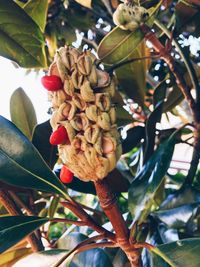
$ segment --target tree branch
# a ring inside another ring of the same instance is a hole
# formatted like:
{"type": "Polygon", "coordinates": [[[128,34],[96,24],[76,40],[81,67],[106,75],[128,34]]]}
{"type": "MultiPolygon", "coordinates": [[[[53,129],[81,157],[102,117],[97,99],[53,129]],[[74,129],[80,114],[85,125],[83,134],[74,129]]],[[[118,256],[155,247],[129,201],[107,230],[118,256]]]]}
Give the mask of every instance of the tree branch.
{"type": "MultiPolygon", "coordinates": [[[[15,216],[18,215],[23,216],[22,212],[21,211],[16,205],[9,193],[3,189],[0,189],[0,201],[4,206],[10,214],[15,216]]],[[[30,244],[34,252],[40,251],[44,249],[43,245],[41,241],[41,240],[36,237],[35,233],[33,233],[27,237],[27,240],[30,244]]]]}

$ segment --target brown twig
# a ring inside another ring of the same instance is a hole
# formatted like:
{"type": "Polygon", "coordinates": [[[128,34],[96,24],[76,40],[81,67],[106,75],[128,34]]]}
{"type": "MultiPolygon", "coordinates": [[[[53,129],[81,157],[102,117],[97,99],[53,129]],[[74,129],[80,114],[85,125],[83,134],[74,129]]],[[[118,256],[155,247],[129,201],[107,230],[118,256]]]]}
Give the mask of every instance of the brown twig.
{"type": "Polygon", "coordinates": [[[71,210],[77,217],[81,219],[81,221],[85,222],[86,225],[94,230],[99,233],[104,235],[104,238],[108,238],[110,240],[114,242],[115,240],[115,235],[109,231],[105,229],[100,225],[96,222],[94,220],[90,215],[85,212],[79,204],[74,201],[73,203],[70,203],[66,201],[67,202],[61,202],[62,205],[67,208],[71,210]]]}
{"type": "Polygon", "coordinates": [[[48,220],[51,222],[61,222],[69,224],[73,224],[79,226],[86,226],[86,223],[82,221],[68,220],[70,219],[60,218],[55,218],[48,220]]]}
{"type": "MultiPolygon", "coordinates": [[[[200,156],[200,112],[199,101],[200,103],[199,96],[199,92],[198,92],[196,102],[194,99],[191,93],[190,89],[187,85],[184,79],[183,75],[181,75],[177,67],[177,65],[174,59],[171,55],[161,43],[156,36],[150,29],[147,25],[143,25],[142,24],[141,29],[145,36],[146,40],[150,41],[154,49],[160,56],[168,65],[169,68],[173,74],[176,80],[176,82],[178,86],[182,92],[190,107],[193,116],[194,124],[194,143],[193,147],[194,147],[192,159],[190,166],[190,168],[184,183],[183,184],[181,189],[185,188],[187,186],[192,184],[193,178],[194,178],[198,167],[200,156]]],[[[196,90],[196,91],[199,91],[199,86],[196,85],[197,81],[195,80],[196,75],[192,75],[191,79],[196,90]]],[[[189,68],[187,63],[186,67],[189,68]]]]}
{"type": "Polygon", "coordinates": [[[15,192],[11,191],[9,191],[9,193],[13,199],[18,205],[19,206],[25,210],[28,215],[33,216],[35,215],[31,209],[21,200],[15,192]]]}
{"type": "Polygon", "coordinates": [[[65,255],[54,265],[51,267],[56,267],[60,266],[60,264],[64,262],[70,255],[74,254],[74,255],[80,252],[94,248],[101,247],[117,247],[117,245],[115,243],[111,242],[105,242],[97,243],[93,243],[92,242],[96,241],[103,238],[105,236],[103,235],[99,235],[86,239],[88,240],[85,240],[80,243],[73,249],[68,253],[65,255]],[[93,244],[87,244],[90,243],[91,243],[93,244]]]}
{"type": "MultiPolygon", "coordinates": [[[[18,207],[13,200],[11,196],[8,192],[3,189],[0,189],[0,201],[4,206],[6,209],[10,214],[15,216],[18,215],[22,216],[23,215],[21,211],[18,207]]],[[[29,242],[31,246],[33,251],[35,252],[43,250],[44,248],[42,243],[41,240],[36,237],[35,233],[31,233],[27,238],[28,243],[29,242]]]]}

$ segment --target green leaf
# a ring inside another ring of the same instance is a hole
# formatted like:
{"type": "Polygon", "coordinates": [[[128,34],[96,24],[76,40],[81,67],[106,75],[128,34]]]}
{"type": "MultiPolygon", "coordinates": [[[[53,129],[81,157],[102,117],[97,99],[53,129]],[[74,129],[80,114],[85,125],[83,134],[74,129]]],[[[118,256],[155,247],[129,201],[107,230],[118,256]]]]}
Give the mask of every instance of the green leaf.
{"type": "Polygon", "coordinates": [[[91,8],[92,0],[75,0],[75,1],[83,6],[88,7],[86,8],[91,8]]]}
{"type": "Polygon", "coordinates": [[[125,110],[122,106],[117,105],[116,108],[117,121],[117,125],[118,127],[126,125],[132,122],[133,122],[133,118],[129,112],[125,110]]]}
{"type": "Polygon", "coordinates": [[[130,129],[126,132],[127,136],[123,141],[122,139],[122,145],[123,153],[127,153],[128,152],[138,145],[138,144],[145,135],[145,130],[143,126],[136,126],[130,129]]]}
{"type": "MultiPolygon", "coordinates": [[[[103,249],[95,248],[96,249],[92,249],[76,254],[78,255],[70,255],[68,260],[69,264],[73,257],[73,262],[68,266],[73,267],[77,266],[80,267],[86,267],[84,266],[90,267],[94,267],[92,266],[99,267],[113,267],[113,266],[105,252],[104,253],[103,249]]],[[[87,239],[87,236],[77,232],[76,232],[71,233],[66,235],[63,235],[58,242],[58,248],[63,249],[71,250],[78,245],[78,244],[87,239]]]]}
{"type": "MultiPolygon", "coordinates": [[[[103,38],[98,47],[98,57],[106,64],[110,65],[118,63],[121,61],[128,59],[133,52],[141,42],[143,40],[144,36],[144,35],[140,29],[141,28],[138,28],[134,31],[133,32],[120,29],[119,27],[115,27],[112,31],[103,38]]],[[[150,26],[153,24],[154,16],[153,16],[161,5],[160,1],[156,6],[150,9],[149,8],[150,17],[147,21],[146,24],[150,26]]]]}
{"type": "MultiPolygon", "coordinates": [[[[146,75],[144,66],[144,62],[142,60],[138,60],[131,63],[123,65],[122,67],[118,68],[115,70],[117,78],[122,89],[127,95],[130,98],[134,100],[134,102],[138,103],[139,105],[143,106],[144,102],[145,91],[146,79],[146,75]]],[[[136,48],[127,58],[127,60],[135,58],[139,58],[143,56],[140,50],[136,48]]]]}
{"type": "Polygon", "coordinates": [[[0,266],[7,267],[11,266],[21,258],[30,254],[31,252],[32,254],[32,250],[33,249],[24,247],[22,248],[14,249],[16,248],[11,249],[8,251],[2,254],[1,253],[0,260],[0,266]]]}
{"type": "Polygon", "coordinates": [[[26,94],[22,88],[17,88],[19,89],[15,90],[11,97],[10,102],[10,113],[12,121],[28,138],[30,140],[32,136],[32,132],[34,127],[37,123],[37,120],[35,111],[32,103],[30,99],[26,94]]]}
{"type": "Polygon", "coordinates": [[[23,7],[23,8],[27,14],[31,17],[40,28],[43,33],[45,28],[46,22],[47,13],[48,7],[48,0],[29,0],[23,7]]]}
{"type": "Polygon", "coordinates": [[[42,33],[39,28],[35,23],[26,13],[23,9],[19,7],[16,3],[11,0],[3,1],[5,0],[0,0],[0,55],[15,61],[22,67],[30,68],[45,67],[47,66],[45,53],[44,46],[44,39],[42,33]]]}
{"type": "Polygon", "coordinates": [[[156,135],[155,136],[156,130],[156,125],[159,121],[160,122],[163,109],[163,102],[159,102],[153,111],[150,115],[147,120],[145,129],[146,135],[145,141],[146,141],[145,145],[144,160],[145,161],[149,159],[149,158],[152,154],[154,150],[155,143],[155,139],[156,135]]]}
{"type": "Polygon", "coordinates": [[[162,182],[165,175],[169,167],[171,161],[178,132],[177,131],[167,140],[161,144],[146,163],[138,174],[133,181],[129,190],[129,207],[130,211],[134,217],[135,220],[144,220],[149,213],[152,206],[155,194],[157,190],[162,182]]]}
{"type": "Polygon", "coordinates": [[[41,218],[33,216],[7,216],[3,217],[0,217],[0,253],[4,252],[6,250],[14,245],[36,229],[48,221],[48,219],[46,218],[41,218]]]}
{"type": "Polygon", "coordinates": [[[140,29],[139,28],[137,29],[133,32],[123,30],[118,27],[115,27],[111,32],[104,37],[99,45],[98,50],[98,55],[101,60],[106,64],[110,65],[115,64],[123,60],[128,59],[128,58],[133,52],[142,40],[143,40],[144,36],[140,29]]]}
{"type": "MultiPolygon", "coordinates": [[[[159,256],[167,263],[172,267],[199,267],[200,259],[200,252],[199,254],[200,248],[200,238],[192,238],[190,239],[185,239],[175,242],[158,246],[158,247],[151,250],[151,252],[156,254],[159,256]]],[[[159,260],[157,260],[157,265],[155,265],[155,258],[154,261],[154,265],[155,267],[162,266],[164,265],[159,265],[159,260]]]]}
{"type": "MultiPolygon", "coordinates": [[[[64,256],[67,252],[66,250],[54,249],[53,250],[49,250],[40,252],[34,253],[23,258],[13,265],[13,267],[25,267],[30,266],[30,267],[34,266],[41,267],[51,267],[64,256]]],[[[66,267],[65,263],[59,266],[62,267],[66,267]]]]}
{"type": "Polygon", "coordinates": [[[34,129],[33,133],[32,142],[33,144],[38,150],[44,159],[52,170],[58,158],[57,151],[57,147],[50,144],[49,139],[52,132],[52,128],[50,124],[49,120],[47,121],[37,125],[34,129]]]}
{"type": "Polygon", "coordinates": [[[188,222],[192,220],[199,214],[199,209],[200,205],[199,203],[195,203],[193,204],[187,205],[183,205],[179,207],[170,209],[168,210],[160,210],[155,212],[151,214],[155,219],[165,224],[170,228],[180,229],[181,228],[185,227],[188,222]]]}
{"type": "Polygon", "coordinates": [[[12,185],[27,188],[32,188],[38,190],[46,191],[52,193],[57,193],[69,198],[63,185],[55,175],[51,171],[46,164],[38,152],[35,148],[23,134],[17,129],[15,125],[6,119],[0,116],[0,180],[12,185]]]}

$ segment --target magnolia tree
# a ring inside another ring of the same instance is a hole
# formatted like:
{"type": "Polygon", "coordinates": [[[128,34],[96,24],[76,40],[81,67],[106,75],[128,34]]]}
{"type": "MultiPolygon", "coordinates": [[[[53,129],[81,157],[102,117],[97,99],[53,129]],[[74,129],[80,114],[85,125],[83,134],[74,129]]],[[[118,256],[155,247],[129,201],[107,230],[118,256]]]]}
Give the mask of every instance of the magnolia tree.
{"type": "Polygon", "coordinates": [[[1,116],[0,121],[0,257],[0,265],[5,267],[12,266],[18,267],[29,266],[45,267],[68,266],[85,266],[118,267],[122,266],[143,267],[198,267],[200,263],[200,222],[199,218],[200,196],[200,181],[198,167],[200,155],[200,103],[198,37],[199,32],[200,4],[198,0],[175,1],[142,1],[51,0],[0,0],[0,55],[9,59],[21,67],[34,72],[40,70],[44,72],[41,83],[48,96],[50,120],[38,125],[34,108],[23,88],[17,88],[10,100],[11,121],[1,116]],[[172,173],[172,163],[175,147],[182,155],[186,146],[192,153],[185,158],[189,168],[175,166],[172,173]]]}

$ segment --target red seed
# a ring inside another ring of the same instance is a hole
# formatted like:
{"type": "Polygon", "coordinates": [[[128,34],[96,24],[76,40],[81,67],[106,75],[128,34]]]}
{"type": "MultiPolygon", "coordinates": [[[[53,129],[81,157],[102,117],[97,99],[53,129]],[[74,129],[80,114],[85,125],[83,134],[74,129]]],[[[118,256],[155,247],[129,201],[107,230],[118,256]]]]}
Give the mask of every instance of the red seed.
{"type": "Polygon", "coordinates": [[[69,143],[69,140],[67,132],[64,126],[60,126],[59,128],[52,133],[49,140],[52,145],[56,145],[69,143]]]}
{"type": "Polygon", "coordinates": [[[74,174],[65,166],[63,166],[60,173],[60,180],[64,183],[71,183],[73,179],[74,174]]]}
{"type": "Polygon", "coordinates": [[[55,75],[51,75],[49,76],[45,76],[41,78],[41,82],[45,89],[47,89],[49,91],[57,91],[63,88],[63,84],[61,79],[59,79],[61,78],[55,75]]]}

